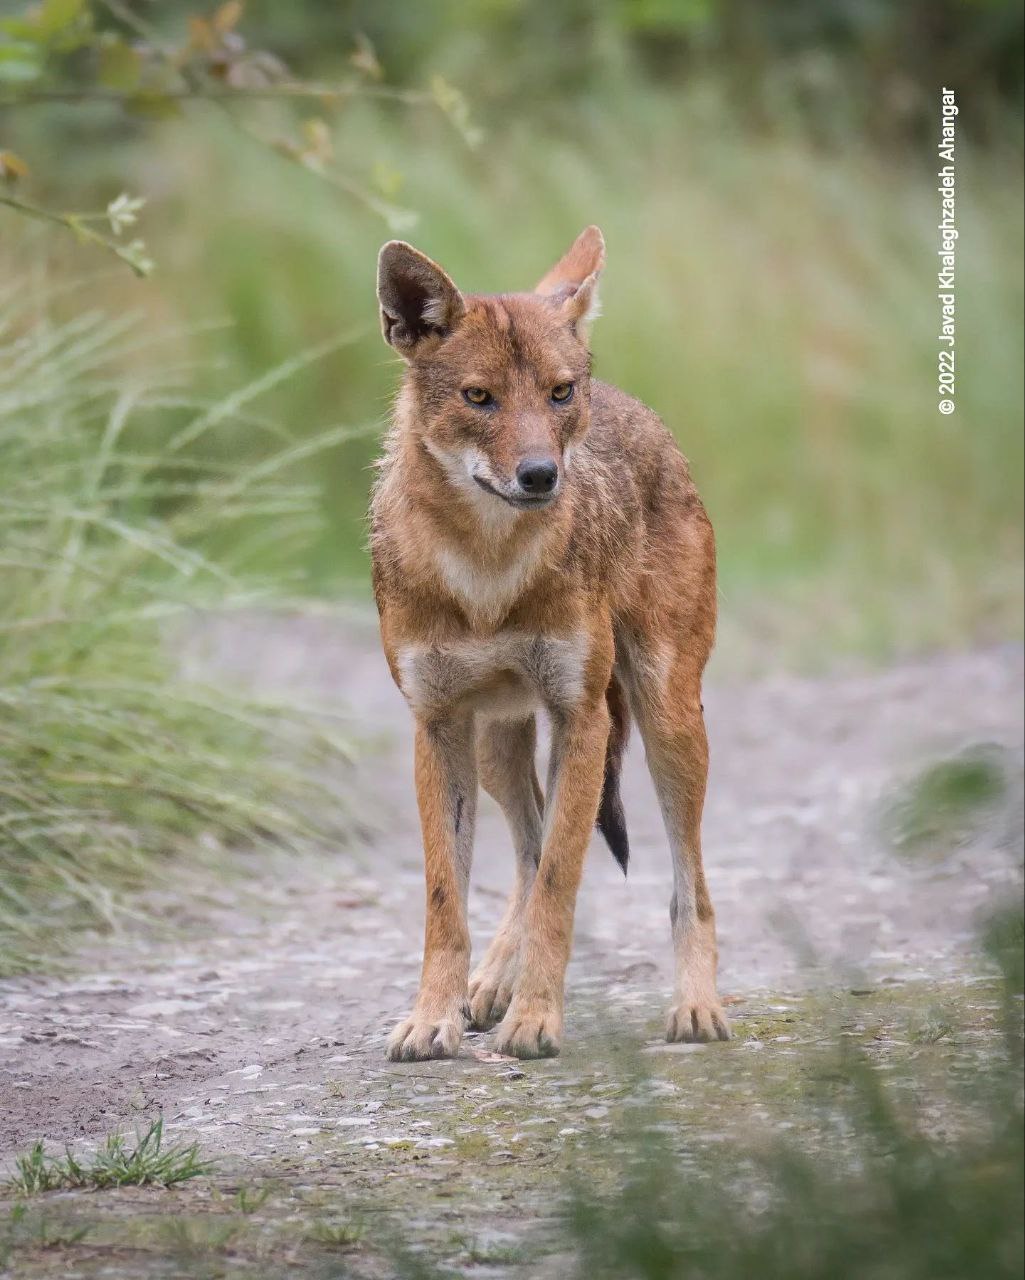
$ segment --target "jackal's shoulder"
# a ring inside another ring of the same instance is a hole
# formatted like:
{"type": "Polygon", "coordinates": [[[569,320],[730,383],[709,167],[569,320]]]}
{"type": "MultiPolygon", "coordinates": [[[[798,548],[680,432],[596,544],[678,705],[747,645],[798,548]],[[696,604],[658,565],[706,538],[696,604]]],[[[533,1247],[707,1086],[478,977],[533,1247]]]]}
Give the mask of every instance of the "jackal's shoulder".
{"type": "Polygon", "coordinates": [[[651,408],[638,399],[617,387],[597,379],[591,380],[592,425],[620,431],[624,433],[639,429],[646,433],[663,434],[671,444],[672,438],[659,415],[651,408]]]}
{"type": "Polygon", "coordinates": [[[635,484],[643,493],[657,490],[665,498],[673,498],[678,502],[700,505],[687,460],[670,430],[654,410],[615,386],[595,380],[591,385],[591,426],[583,444],[598,465],[631,475],[635,484]]]}
{"type": "Polygon", "coordinates": [[[605,582],[613,602],[633,599],[640,583],[650,578],[678,575],[681,562],[693,567],[712,563],[713,552],[712,530],[685,458],[668,428],[653,410],[617,388],[603,383],[591,382],[591,424],[569,467],[574,496],[568,560],[578,566],[584,582],[605,582]]]}

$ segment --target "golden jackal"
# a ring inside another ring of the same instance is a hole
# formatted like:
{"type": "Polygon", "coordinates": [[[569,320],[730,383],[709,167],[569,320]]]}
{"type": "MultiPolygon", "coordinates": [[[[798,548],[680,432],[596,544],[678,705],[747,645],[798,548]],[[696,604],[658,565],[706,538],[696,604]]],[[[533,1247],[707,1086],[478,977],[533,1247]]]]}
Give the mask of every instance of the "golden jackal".
{"type": "Polygon", "coordinates": [[[415,717],[415,774],[426,865],[426,930],[421,985],[414,1009],[389,1037],[388,1056],[404,1061],[455,1055],[467,1021],[481,1030],[498,1021],[496,1049],[522,1057],[556,1054],[562,1038],[564,981],[583,859],[596,822],[625,871],[629,851],[618,782],[630,712],[639,725],[671,848],[674,885],[670,908],[676,967],[675,992],[665,1029],[668,1040],[728,1039],[728,1024],[716,992],[715,920],[703,873],[699,830],[708,768],[700,681],[714,638],[717,607],[713,532],[680,451],[656,414],[626,394],[591,378],[586,326],[597,310],[597,281],[604,262],[604,237],[589,226],[531,294],[463,295],[440,267],[407,243],[389,242],[379,256],[378,292],[384,336],[407,364],[371,508],[371,540],[375,592],[387,662],[415,717]],[[478,782],[502,805],[516,849],[516,882],[499,930],[472,978],[466,910],[478,782]],[[545,709],[553,727],[547,786],[542,790],[535,771],[536,710],[545,709]]]}

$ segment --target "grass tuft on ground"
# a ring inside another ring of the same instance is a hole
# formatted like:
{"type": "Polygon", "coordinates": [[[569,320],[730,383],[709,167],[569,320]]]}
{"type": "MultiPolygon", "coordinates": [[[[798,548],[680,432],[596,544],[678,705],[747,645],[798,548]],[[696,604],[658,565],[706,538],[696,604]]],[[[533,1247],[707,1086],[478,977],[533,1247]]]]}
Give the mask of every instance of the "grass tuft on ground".
{"type": "Polygon", "coordinates": [[[62,1156],[47,1155],[42,1141],[37,1142],[26,1154],[16,1158],[14,1175],[3,1188],[24,1197],[56,1190],[79,1189],[105,1190],[113,1187],[150,1185],[167,1187],[209,1174],[213,1165],[200,1159],[198,1143],[165,1145],[163,1139],[163,1119],[158,1117],[143,1134],[137,1134],[134,1146],[129,1146],[123,1134],[111,1134],[96,1152],[88,1156],[78,1157],[68,1148],[62,1156]]]}

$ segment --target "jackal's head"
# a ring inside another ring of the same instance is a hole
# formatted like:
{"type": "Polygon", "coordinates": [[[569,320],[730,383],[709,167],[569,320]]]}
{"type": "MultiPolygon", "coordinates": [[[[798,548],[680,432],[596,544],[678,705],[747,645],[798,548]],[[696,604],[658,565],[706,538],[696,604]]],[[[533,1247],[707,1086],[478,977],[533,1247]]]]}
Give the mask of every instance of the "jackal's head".
{"type": "Polygon", "coordinates": [[[406,386],[412,412],[409,425],[439,469],[439,479],[476,504],[526,510],[546,507],[557,499],[572,469],[571,456],[589,422],[589,356],[586,324],[597,312],[597,280],[604,263],[604,240],[597,227],[588,227],[532,292],[488,296],[463,295],[440,266],[406,243],[392,240],[381,249],[378,268],[378,296],[385,339],[408,363],[406,386]]]}

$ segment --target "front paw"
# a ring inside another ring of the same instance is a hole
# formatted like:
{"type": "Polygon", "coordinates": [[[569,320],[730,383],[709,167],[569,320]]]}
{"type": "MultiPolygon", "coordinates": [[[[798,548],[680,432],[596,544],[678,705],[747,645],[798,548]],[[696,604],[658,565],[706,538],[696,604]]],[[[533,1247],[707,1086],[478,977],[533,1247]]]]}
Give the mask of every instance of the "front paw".
{"type": "Polygon", "coordinates": [[[706,1043],[717,1040],[728,1041],[731,1037],[728,1019],[715,994],[710,997],[680,997],[667,1015],[665,1037],[668,1042],[706,1043]]]}
{"type": "Polygon", "coordinates": [[[390,1035],[387,1044],[387,1055],[390,1060],[398,1062],[411,1062],[456,1057],[465,1028],[465,1018],[462,1011],[439,1017],[431,1017],[414,1010],[412,1014],[396,1026],[390,1035]]]}
{"type": "Polygon", "coordinates": [[[553,1002],[539,1001],[526,1001],[514,996],[504,1018],[498,1027],[494,1046],[497,1052],[521,1058],[535,1058],[556,1056],[560,1053],[562,1034],[562,1012],[553,1002]]]}

